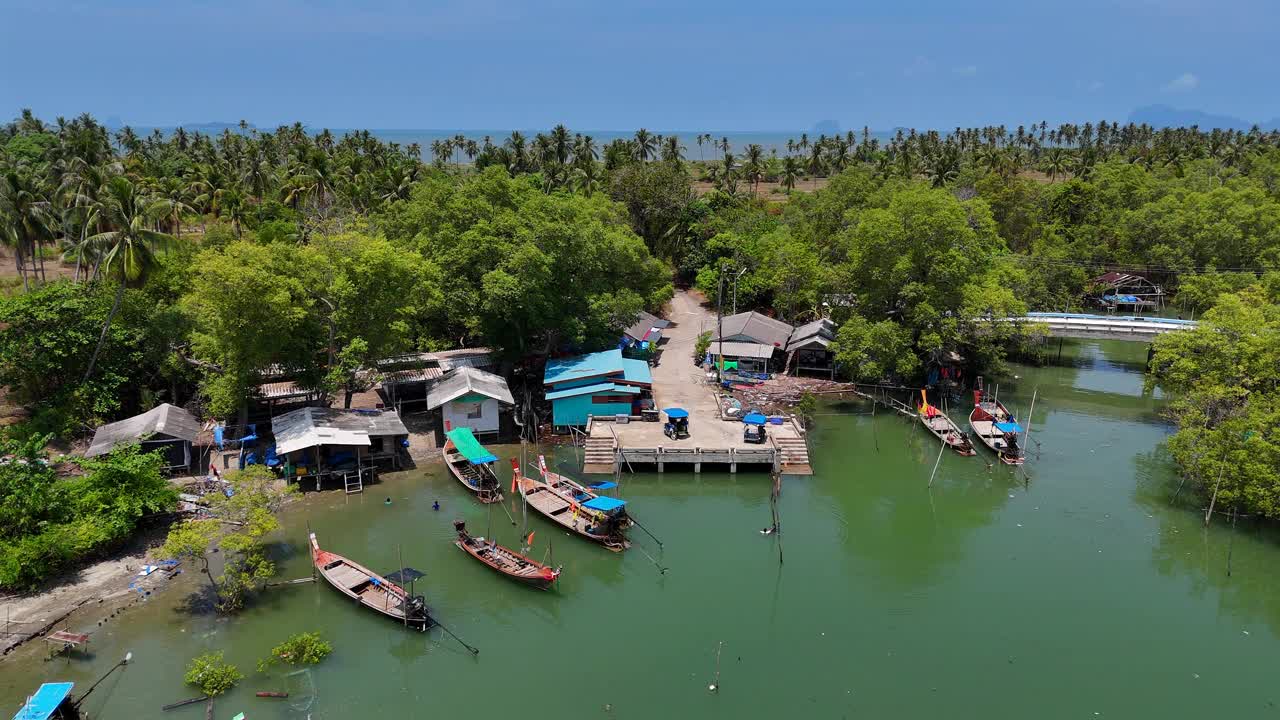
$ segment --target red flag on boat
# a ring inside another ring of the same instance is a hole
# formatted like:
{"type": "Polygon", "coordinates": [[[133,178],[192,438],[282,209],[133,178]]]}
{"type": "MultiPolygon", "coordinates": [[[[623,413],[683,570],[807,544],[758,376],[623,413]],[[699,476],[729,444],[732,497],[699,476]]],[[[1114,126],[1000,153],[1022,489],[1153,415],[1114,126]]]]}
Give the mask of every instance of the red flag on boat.
{"type": "Polygon", "coordinates": [[[531,547],[532,545],[535,532],[530,532],[526,539],[525,544],[526,547],[531,547]]]}
{"type": "Polygon", "coordinates": [[[981,404],[982,391],[976,389],[973,391],[974,397],[974,402],[975,406],[981,404]]]}

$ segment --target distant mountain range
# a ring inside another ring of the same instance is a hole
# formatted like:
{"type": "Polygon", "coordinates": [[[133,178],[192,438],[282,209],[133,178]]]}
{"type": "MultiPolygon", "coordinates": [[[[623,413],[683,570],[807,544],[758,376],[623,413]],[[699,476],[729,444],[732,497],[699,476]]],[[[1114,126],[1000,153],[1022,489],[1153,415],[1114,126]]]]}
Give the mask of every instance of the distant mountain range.
{"type": "Polygon", "coordinates": [[[1219,115],[1191,109],[1180,109],[1165,105],[1151,105],[1136,109],[1129,116],[1130,121],[1137,124],[1146,124],[1156,128],[1165,127],[1186,127],[1194,125],[1205,131],[1214,128],[1248,131],[1256,124],[1263,130],[1271,130],[1280,129],[1280,117],[1263,122],[1253,122],[1229,115],[1219,115]]]}

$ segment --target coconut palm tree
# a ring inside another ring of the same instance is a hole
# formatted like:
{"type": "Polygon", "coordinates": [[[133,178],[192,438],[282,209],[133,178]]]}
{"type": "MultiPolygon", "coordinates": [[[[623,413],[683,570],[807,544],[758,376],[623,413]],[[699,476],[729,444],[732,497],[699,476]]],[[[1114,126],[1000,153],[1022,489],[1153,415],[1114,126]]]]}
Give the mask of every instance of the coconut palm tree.
{"type": "Polygon", "coordinates": [[[54,228],[59,224],[52,205],[38,175],[27,168],[13,167],[6,172],[0,186],[0,231],[3,232],[5,242],[15,248],[15,261],[25,289],[29,289],[31,281],[38,279],[43,282],[44,278],[41,245],[52,240],[54,228]]]}
{"type": "Polygon", "coordinates": [[[1052,147],[1048,151],[1045,157],[1045,168],[1050,178],[1051,182],[1055,180],[1060,176],[1066,176],[1069,166],[1069,157],[1065,149],[1060,147],[1052,147]]]}
{"type": "Polygon", "coordinates": [[[635,132],[634,141],[634,148],[636,155],[636,159],[642,162],[647,161],[656,154],[657,146],[658,141],[656,137],[646,129],[642,128],[635,132]]]}
{"type": "Polygon", "coordinates": [[[799,158],[793,155],[789,154],[782,161],[781,180],[782,184],[786,189],[787,194],[790,195],[795,187],[796,181],[803,175],[803,167],[799,158]]]}
{"type": "Polygon", "coordinates": [[[678,136],[673,134],[664,138],[661,152],[663,161],[679,165],[683,160],[683,150],[686,148],[680,142],[678,136]]]}
{"type": "Polygon", "coordinates": [[[168,200],[140,193],[136,185],[125,176],[114,176],[104,188],[103,211],[104,224],[112,229],[87,238],[89,243],[101,245],[103,249],[103,273],[119,281],[111,309],[107,316],[99,339],[81,382],[87,382],[91,376],[127,286],[141,283],[156,266],[155,250],[169,247],[177,241],[173,236],[153,229],[154,225],[173,215],[172,203],[168,200]]]}

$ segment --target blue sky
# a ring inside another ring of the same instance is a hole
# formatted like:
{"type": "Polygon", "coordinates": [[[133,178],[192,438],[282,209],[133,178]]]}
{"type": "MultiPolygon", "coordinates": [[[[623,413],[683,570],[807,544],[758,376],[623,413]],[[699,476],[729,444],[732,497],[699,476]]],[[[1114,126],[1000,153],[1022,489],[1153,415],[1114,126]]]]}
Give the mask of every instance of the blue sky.
{"type": "Polygon", "coordinates": [[[825,119],[850,127],[891,128],[1123,119],[1137,106],[1160,103],[1263,121],[1280,116],[1275,69],[1280,66],[1280,4],[1271,0],[1077,0],[1065,3],[1032,0],[880,2],[781,0],[765,3],[723,0],[598,0],[436,0],[368,2],[357,0],[81,0],[0,0],[0,119],[31,106],[43,118],[87,112],[141,126],[248,119],[263,127],[296,120],[318,127],[506,129],[547,127],[560,121],[576,129],[650,129],[804,130],[825,119]]]}

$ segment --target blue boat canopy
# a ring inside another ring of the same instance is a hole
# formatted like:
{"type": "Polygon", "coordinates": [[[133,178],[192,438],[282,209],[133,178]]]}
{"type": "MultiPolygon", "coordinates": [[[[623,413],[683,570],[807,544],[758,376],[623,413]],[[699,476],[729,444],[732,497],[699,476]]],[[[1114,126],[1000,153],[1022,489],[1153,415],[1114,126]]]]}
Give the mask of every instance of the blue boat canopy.
{"type": "Polygon", "coordinates": [[[751,425],[758,425],[762,426],[767,424],[768,420],[766,416],[757,412],[752,412],[745,415],[742,419],[743,423],[751,425]]]}
{"type": "Polygon", "coordinates": [[[995,423],[995,428],[1006,433],[1020,433],[1024,431],[1017,422],[1001,422],[999,423],[995,423]]]}
{"type": "Polygon", "coordinates": [[[44,683],[19,711],[12,720],[46,720],[52,716],[67,697],[75,685],[71,681],[61,683],[44,683]]]}
{"type": "Polygon", "coordinates": [[[605,490],[612,489],[617,487],[617,483],[610,481],[599,481],[601,482],[592,483],[589,487],[596,490],[605,490]]]}
{"type": "Polygon", "coordinates": [[[618,509],[625,505],[625,501],[619,500],[615,498],[603,496],[599,496],[583,504],[583,507],[602,512],[608,513],[618,509]]]}
{"type": "Polygon", "coordinates": [[[678,418],[689,418],[689,412],[683,408],[673,407],[671,408],[667,408],[663,411],[668,415],[668,417],[673,419],[678,418]]]}

